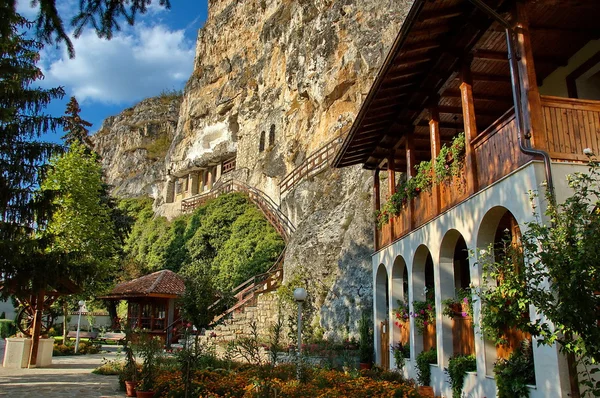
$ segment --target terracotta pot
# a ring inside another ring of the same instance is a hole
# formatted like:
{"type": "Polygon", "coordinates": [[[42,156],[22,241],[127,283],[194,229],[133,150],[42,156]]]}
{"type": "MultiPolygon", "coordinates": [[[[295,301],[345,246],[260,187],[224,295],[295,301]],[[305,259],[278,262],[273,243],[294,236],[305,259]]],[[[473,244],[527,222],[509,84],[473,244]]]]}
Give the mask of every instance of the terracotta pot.
{"type": "Polygon", "coordinates": [[[359,363],[359,369],[361,370],[365,370],[373,368],[371,363],[359,363]]]}
{"type": "Polygon", "coordinates": [[[136,391],[137,397],[138,398],[153,398],[155,394],[155,392],[153,391],[143,391],[145,392],[140,391],[136,391]]]}
{"type": "Polygon", "coordinates": [[[131,381],[125,381],[126,392],[126,396],[129,397],[135,397],[136,395],[136,384],[138,383],[131,381]]]}
{"type": "Polygon", "coordinates": [[[423,397],[428,397],[434,398],[434,394],[433,387],[429,386],[419,386],[418,389],[419,394],[423,397]]]}

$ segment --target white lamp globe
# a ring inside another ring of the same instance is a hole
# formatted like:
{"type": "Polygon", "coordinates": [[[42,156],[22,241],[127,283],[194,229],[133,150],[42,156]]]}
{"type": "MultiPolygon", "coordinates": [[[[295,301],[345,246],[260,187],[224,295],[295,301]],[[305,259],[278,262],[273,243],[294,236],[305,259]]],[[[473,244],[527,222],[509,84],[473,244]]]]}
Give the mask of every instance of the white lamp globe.
{"type": "Polygon", "coordinates": [[[78,302],[78,304],[81,308],[83,305],[85,305],[85,301],[81,300],[78,302]]]}
{"type": "Polygon", "coordinates": [[[296,288],[294,291],[294,299],[299,302],[302,302],[306,300],[307,294],[306,290],[303,288],[296,288]]]}

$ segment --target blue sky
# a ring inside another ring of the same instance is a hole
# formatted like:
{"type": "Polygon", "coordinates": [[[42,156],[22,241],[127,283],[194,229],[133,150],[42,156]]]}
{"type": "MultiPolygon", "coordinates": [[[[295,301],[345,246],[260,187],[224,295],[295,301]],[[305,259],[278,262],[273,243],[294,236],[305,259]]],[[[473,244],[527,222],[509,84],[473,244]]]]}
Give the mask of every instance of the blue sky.
{"type": "MultiPolygon", "coordinates": [[[[76,55],[74,59],[69,59],[64,45],[45,47],[41,53],[40,66],[45,76],[42,87],[63,86],[67,94],[62,101],[55,101],[46,109],[51,115],[59,116],[64,113],[65,106],[71,96],[76,96],[82,110],[82,117],[94,124],[90,131],[96,131],[106,117],[116,114],[145,98],[158,95],[163,91],[183,88],[193,69],[197,32],[204,24],[207,13],[207,1],[171,1],[172,7],[169,11],[158,5],[158,0],[154,0],[146,14],[138,16],[135,26],[129,26],[125,23],[121,24],[122,31],[115,32],[111,40],[98,39],[94,31],[89,28],[77,39],[73,39],[76,55]]],[[[78,6],[79,0],[64,0],[58,3],[59,11],[66,25],[78,6]]],[[[35,18],[36,10],[29,7],[29,0],[19,0],[18,11],[29,19],[35,18]]],[[[48,138],[54,141],[64,133],[58,132],[48,138]]]]}

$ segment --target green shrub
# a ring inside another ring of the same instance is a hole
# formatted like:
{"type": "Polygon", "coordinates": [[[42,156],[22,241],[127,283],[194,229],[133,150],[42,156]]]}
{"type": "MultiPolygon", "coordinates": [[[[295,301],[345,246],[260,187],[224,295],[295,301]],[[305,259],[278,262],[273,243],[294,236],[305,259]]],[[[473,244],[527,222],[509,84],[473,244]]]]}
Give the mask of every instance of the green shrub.
{"type": "Polygon", "coordinates": [[[531,345],[528,341],[524,341],[521,346],[512,353],[508,359],[499,359],[496,363],[494,367],[495,378],[498,391],[498,398],[524,398],[529,397],[529,391],[528,384],[535,384],[535,375],[532,350],[531,345]]]}
{"type": "Polygon", "coordinates": [[[417,371],[417,378],[419,384],[425,386],[429,386],[431,382],[431,375],[430,364],[437,364],[437,353],[436,349],[432,349],[428,351],[423,351],[418,355],[416,359],[417,371]]]}
{"type": "Polygon", "coordinates": [[[474,355],[457,355],[450,358],[448,368],[446,371],[449,377],[453,393],[453,398],[461,398],[462,390],[464,383],[464,378],[467,372],[472,371],[476,371],[476,359],[474,355]]]}
{"type": "Polygon", "coordinates": [[[16,326],[12,320],[4,319],[0,319],[0,338],[6,338],[11,336],[15,334],[16,332],[16,326]]]}

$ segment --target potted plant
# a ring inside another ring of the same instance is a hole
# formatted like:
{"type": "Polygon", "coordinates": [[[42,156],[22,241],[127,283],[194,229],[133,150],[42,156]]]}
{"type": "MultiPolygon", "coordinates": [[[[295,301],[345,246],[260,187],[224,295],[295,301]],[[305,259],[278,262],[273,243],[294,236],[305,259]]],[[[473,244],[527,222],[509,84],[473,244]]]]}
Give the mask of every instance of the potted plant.
{"type": "Polygon", "coordinates": [[[150,398],[155,395],[155,391],[153,391],[155,381],[158,375],[158,367],[160,359],[162,355],[163,343],[158,337],[153,337],[146,333],[140,333],[136,347],[136,351],[143,361],[140,377],[140,382],[137,387],[136,396],[139,398],[150,398]]]}
{"type": "Polygon", "coordinates": [[[360,369],[370,369],[372,365],[373,361],[373,351],[374,353],[373,336],[372,331],[370,325],[370,321],[366,314],[363,313],[362,317],[359,322],[359,335],[360,339],[359,348],[359,363],[360,369]]]}
{"type": "Polygon", "coordinates": [[[123,347],[123,351],[125,355],[125,363],[119,376],[120,382],[124,383],[127,397],[136,397],[136,388],[138,376],[138,371],[136,359],[132,345],[131,334],[131,329],[127,329],[123,347]]]}

